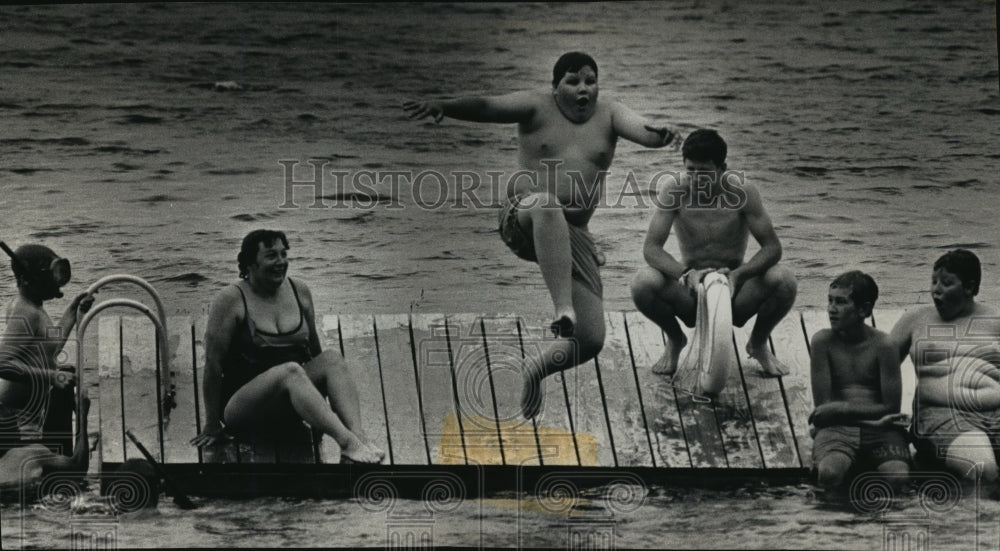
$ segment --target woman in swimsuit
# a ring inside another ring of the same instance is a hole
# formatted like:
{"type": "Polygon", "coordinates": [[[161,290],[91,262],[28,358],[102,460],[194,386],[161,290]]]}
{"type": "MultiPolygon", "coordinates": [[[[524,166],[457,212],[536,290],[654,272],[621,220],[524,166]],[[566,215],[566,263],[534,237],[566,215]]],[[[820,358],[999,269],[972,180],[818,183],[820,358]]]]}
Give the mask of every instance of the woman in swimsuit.
{"type": "Polygon", "coordinates": [[[240,281],[223,289],[211,305],[205,338],[205,363],[203,389],[206,418],[204,430],[190,442],[198,446],[211,445],[224,438],[224,428],[236,433],[261,432],[287,425],[289,418],[305,420],[309,425],[329,435],[339,444],[343,458],[362,463],[379,463],[386,454],[368,442],[362,430],[358,393],[340,354],[331,350],[323,351],[316,328],[311,292],[305,284],[286,277],[288,266],[288,242],[283,232],[256,229],[244,238],[238,258],[240,281]]]}

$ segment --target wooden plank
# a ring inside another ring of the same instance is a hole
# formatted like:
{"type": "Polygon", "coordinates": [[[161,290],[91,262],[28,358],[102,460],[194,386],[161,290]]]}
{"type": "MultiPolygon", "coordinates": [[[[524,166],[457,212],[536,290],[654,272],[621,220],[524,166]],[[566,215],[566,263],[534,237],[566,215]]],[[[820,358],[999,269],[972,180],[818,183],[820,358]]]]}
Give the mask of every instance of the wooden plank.
{"type": "Polygon", "coordinates": [[[747,390],[751,411],[765,468],[791,468],[800,466],[799,459],[789,417],[785,405],[784,395],[778,378],[764,376],[760,363],[747,355],[745,351],[756,316],[740,328],[734,328],[734,333],[742,377],[747,390]]]}
{"type": "MultiPolygon", "coordinates": [[[[475,417],[492,419],[500,437],[497,444],[500,449],[503,463],[510,465],[540,465],[539,443],[534,420],[525,420],[521,414],[520,400],[523,383],[523,354],[517,318],[511,314],[483,317],[481,326],[463,322],[463,327],[471,326],[470,337],[485,335],[488,371],[485,381],[480,374],[475,377],[475,383],[467,383],[463,386],[473,390],[460,392],[460,401],[463,405],[469,403],[464,395],[472,392],[477,396],[475,417]]],[[[481,430],[484,446],[489,447],[492,441],[489,435],[488,422],[474,425],[481,430]]],[[[555,453],[575,456],[575,447],[555,453]]],[[[456,371],[462,379],[461,374],[468,372],[475,375],[470,368],[456,371]]],[[[549,438],[549,445],[558,445],[558,438],[549,438]]],[[[573,445],[571,437],[562,439],[564,444],[573,445]]],[[[469,315],[460,318],[464,320],[474,317],[469,315]]]]}
{"type": "MultiPolygon", "coordinates": [[[[725,447],[727,463],[730,468],[763,468],[763,460],[747,397],[746,389],[739,371],[738,361],[733,364],[734,368],[729,372],[725,386],[714,403],[716,415],[725,447]]],[[[738,357],[731,333],[727,341],[728,354],[738,357]]]]}
{"type": "Polygon", "coordinates": [[[123,462],[125,458],[122,398],[121,363],[121,317],[114,315],[104,315],[98,319],[99,348],[98,355],[99,360],[100,400],[101,462],[123,462]]]}
{"type": "Polygon", "coordinates": [[[405,315],[379,315],[375,319],[380,365],[384,386],[387,421],[394,465],[426,465],[429,461],[429,453],[422,435],[421,409],[417,382],[413,363],[414,355],[411,345],[409,318],[405,315]]]}
{"type": "Polygon", "coordinates": [[[573,423],[575,437],[580,454],[581,465],[588,466],[611,467],[617,466],[611,438],[595,361],[593,359],[562,372],[567,391],[567,403],[573,423]],[[595,447],[594,464],[584,461],[590,456],[585,447],[592,441],[595,447]]]}
{"type": "MultiPolygon", "coordinates": [[[[728,466],[727,457],[727,443],[723,436],[722,426],[714,402],[707,403],[695,400],[691,392],[694,387],[693,379],[697,374],[689,371],[685,372],[679,370],[673,377],[678,409],[687,441],[692,466],[698,468],[724,468],[728,466]]],[[[688,347],[692,342],[693,329],[680,325],[688,339],[688,347]]],[[[733,449],[734,459],[738,458],[737,449],[733,449]]],[[[665,345],[669,346],[669,340],[664,336],[665,345]]],[[[685,354],[682,350],[680,359],[683,360],[685,354]]]]}
{"type": "MultiPolygon", "coordinates": [[[[459,442],[463,447],[461,454],[451,453],[452,461],[458,460],[477,465],[504,465],[504,451],[501,444],[493,387],[490,376],[486,345],[480,315],[466,314],[447,315],[447,354],[455,384],[455,394],[457,417],[452,417],[445,432],[453,447],[459,442]],[[460,441],[456,442],[456,431],[460,431],[460,441]]],[[[435,337],[435,349],[440,350],[439,341],[435,337]]]]}
{"type": "MultiPolygon", "coordinates": [[[[327,314],[317,320],[317,327],[324,350],[331,349],[343,354],[344,350],[341,342],[340,329],[340,321],[337,315],[327,314]]],[[[314,428],[313,435],[316,448],[316,463],[338,463],[340,459],[340,448],[331,437],[314,428]]],[[[362,388],[362,383],[367,381],[367,377],[361,374],[362,381],[352,372],[352,367],[345,356],[345,363],[348,371],[358,388],[359,394],[359,402],[362,409],[362,422],[364,423],[370,404],[365,402],[366,397],[362,388]]],[[[384,412],[380,402],[378,406],[378,413],[384,412]]],[[[373,329],[373,323],[368,323],[369,328],[373,329]]],[[[372,349],[375,343],[372,338],[372,349]]]]}
{"type": "MultiPolygon", "coordinates": [[[[358,390],[363,430],[370,442],[386,452],[385,464],[393,461],[386,419],[386,405],[383,396],[383,385],[375,336],[375,327],[373,315],[344,315],[339,317],[339,326],[340,340],[348,370],[358,390]]],[[[340,461],[340,449],[330,436],[324,435],[320,445],[321,460],[325,463],[335,463],[340,461]]],[[[324,330],[332,343],[335,318],[327,315],[324,319],[324,330]]]]}
{"type": "MultiPolygon", "coordinates": [[[[501,445],[486,348],[481,318],[474,314],[455,314],[447,316],[446,336],[448,345],[444,350],[440,345],[440,331],[435,338],[433,347],[424,347],[428,361],[432,355],[444,352],[450,365],[455,387],[456,411],[445,425],[447,429],[443,431],[453,450],[457,444],[462,446],[461,453],[449,452],[449,461],[485,465],[495,465],[504,464],[504,452],[501,445]]],[[[440,363],[444,357],[433,362],[440,363]]]]}
{"type": "MultiPolygon", "coordinates": [[[[540,458],[543,465],[575,465],[596,463],[596,441],[588,440],[582,447],[585,453],[589,452],[586,458],[581,458],[581,447],[573,428],[567,403],[567,391],[562,373],[557,373],[543,379],[543,402],[541,411],[534,420],[539,444],[540,458]]],[[[540,354],[553,341],[548,328],[551,320],[532,316],[518,319],[522,353],[526,358],[529,354],[540,354]]]]}
{"type": "MultiPolygon", "coordinates": [[[[463,427],[455,397],[455,384],[452,373],[452,354],[462,353],[461,347],[450,351],[446,318],[443,314],[420,314],[412,316],[412,337],[416,355],[422,418],[422,431],[432,464],[466,464],[463,427]]],[[[485,368],[485,357],[480,353],[481,362],[485,368]]]]}
{"type": "MultiPolygon", "coordinates": [[[[913,404],[916,388],[916,375],[914,366],[909,354],[901,362],[902,393],[901,408],[901,412],[911,416],[913,412],[913,404]]],[[[873,325],[878,329],[888,334],[903,315],[905,311],[901,309],[875,310],[872,317],[873,325]]]]}
{"type": "Polygon", "coordinates": [[[596,361],[603,390],[603,396],[615,457],[615,466],[653,466],[652,449],[643,413],[638,385],[630,351],[624,312],[607,312],[605,316],[606,328],[606,343],[596,361]]]}
{"type": "MultiPolygon", "coordinates": [[[[134,435],[158,461],[162,461],[160,430],[159,401],[157,378],[156,327],[147,317],[133,316],[121,316],[122,336],[122,363],[124,395],[124,418],[125,428],[131,430],[134,435]]],[[[126,459],[145,457],[130,443],[125,447],[126,459]]]]}
{"type": "MultiPolygon", "coordinates": [[[[195,357],[195,392],[196,414],[198,422],[198,430],[201,430],[205,416],[202,387],[204,375],[203,370],[205,363],[205,345],[204,340],[207,329],[207,316],[203,315],[195,319],[194,341],[195,357]]],[[[200,453],[203,463],[223,463],[230,464],[239,462],[239,451],[235,440],[224,440],[212,446],[207,446],[201,449],[200,453]]],[[[220,406],[224,408],[224,403],[220,406]]]]}
{"type": "Polygon", "coordinates": [[[780,321],[772,333],[771,338],[775,356],[789,368],[790,373],[780,378],[780,384],[784,392],[785,402],[791,422],[791,428],[798,453],[800,465],[807,468],[812,466],[811,454],[812,442],[809,432],[808,418],[814,408],[811,387],[810,363],[807,338],[804,333],[801,313],[797,310],[791,312],[780,321]]]}
{"type": "Polygon", "coordinates": [[[193,322],[190,316],[174,316],[167,319],[170,369],[173,375],[172,379],[176,387],[176,400],[177,406],[170,414],[170,420],[164,431],[164,463],[199,463],[198,450],[189,443],[198,433],[195,402],[196,398],[194,374],[195,351],[193,334],[194,330],[193,322]]]}
{"type": "MultiPolygon", "coordinates": [[[[669,379],[652,373],[652,366],[663,353],[665,344],[661,329],[639,312],[626,312],[625,319],[632,357],[639,388],[639,396],[647,426],[647,432],[652,446],[654,466],[676,468],[691,467],[692,463],[680,416],[673,386],[669,379]]],[[[719,446],[721,451],[721,440],[719,446]]]]}
{"type": "Polygon", "coordinates": [[[100,432],[101,428],[100,417],[100,408],[99,343],[99,325],[91,325],[83,339],[85,384],[84,390],[91,401],[91,405],[87,420],[89,450],[97,450],[97,454],[92,453],[88,466],[88,475],[97,476],[100,471],[100,432]]]}

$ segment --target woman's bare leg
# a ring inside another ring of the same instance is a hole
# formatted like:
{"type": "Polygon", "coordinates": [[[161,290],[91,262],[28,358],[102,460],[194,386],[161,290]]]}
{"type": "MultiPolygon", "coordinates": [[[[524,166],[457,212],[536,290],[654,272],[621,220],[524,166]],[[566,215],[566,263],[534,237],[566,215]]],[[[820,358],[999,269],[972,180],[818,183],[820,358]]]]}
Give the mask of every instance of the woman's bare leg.
{"type": "Polygon", "coordinates": [[[326,350],[303,366],[311,381],[321,394],[325,394],[329,400],[331,409],[342,421],[346,428],[379,453],[384,458],[385,452],[377,448],[370,441],[363,427],[358,390],[343,358],[339,353],[331,350],[326,350]]]}
{"type": "Polygon", "coordinates": [[[265,423],[281,412],[289,402],[296,413],[313,427],[331,436],[340,445],[343,455],[356,462],[377,463],[382,458],[353,432],[349,430],[329,406],[326,400],[309,378],[302,366],[292,361],[274,367],[256,377],[237,391],[227,403],[224,413],[225,422],[236,428],[251,428],[255,425],[265,423]]]}

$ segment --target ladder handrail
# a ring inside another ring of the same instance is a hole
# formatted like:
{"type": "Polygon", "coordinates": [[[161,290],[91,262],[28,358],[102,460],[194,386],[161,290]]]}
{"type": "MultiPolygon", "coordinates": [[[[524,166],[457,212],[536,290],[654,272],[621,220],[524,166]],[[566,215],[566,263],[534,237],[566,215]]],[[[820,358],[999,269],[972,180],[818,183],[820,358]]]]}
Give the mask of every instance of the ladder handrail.
{"type": "Polygon", "coordinates": [[[138,309],[150,318],[158,330],[157,339],[159,344],[160,376],[162,395],[158,401],[163,427],[169,423],[170,412],[176,405],[175,401],[176,389],[173,383],[169,360],[167,325],[165,309],[159,295],[150,283],[140,277],[128,274],[113,274],[98,279],[85,291],[92,294],[105,285],[117,282],[133,283],[146,290],[152,298],[157,310],[155,314],[143,303],[130,299],[111,299],[98,303],[81,319],[78,311],[77,338],[79,345],[77,377],[79,387],[83,368],[82,357],[84,330],[97,313],[112,306],[123,306],[138,309]]]}
{"type": "Polygon", "coordinates": [[[166,320],[165,309],[159,295],[149,282],[140,277],[128,274],[112,274],[99,279],[90,286],[86,292],[91,294],[95,293],[106,284],[118,282],[127,282],[136,284],[146,290],[151,296],[156,306],[160,321],[166,328],[166,320]]]}
{"type": "MultiPolygon", "coordinates": [[[[103,310],[114,307],[130,307],[138,310],[147,316],[156,326],[158,344],[162,355],[166,355],[167,346],[166,327],[158,318],[147,305],[132,299],[120,298],[115,298],[100,302],[92,308],[78,324],[78,337],[81,344],[86,329],[95,316],[103,310]]],[[[158,414],[162,420],[160,427],[160,449],[162,455],[162,432],[168,424],[170,409],[175,405],[173,401],[173,390],[167,387],[161,400],[157,401],[158,414]]],[[[84,366],[85,348],[82,344],[78,346],[77,359],[77,388],[82,390],[84,366]]],[[[78,391],[77,395],[78,403],[78,412],[82,412],[84,392],[78,391]]],[[[161,368],[160,372],[168,371],[169,367],[162,364],[166,369],[161,368]]],[[[161,389],[167,386],[161,385],[161,389]]]]}

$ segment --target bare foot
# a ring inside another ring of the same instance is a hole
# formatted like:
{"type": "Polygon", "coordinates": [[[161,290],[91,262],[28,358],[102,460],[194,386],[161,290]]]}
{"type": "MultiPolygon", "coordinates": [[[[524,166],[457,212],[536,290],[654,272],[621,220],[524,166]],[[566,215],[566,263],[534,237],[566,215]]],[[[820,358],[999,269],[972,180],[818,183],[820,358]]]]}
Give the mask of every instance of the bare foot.
{"type": "Polygon", "coordinates": [[[379,463],[385,458],[386,452],[382,450],[370,442],[365,441],[365,446],[375,454],[378,458],[379,463]]]}
{"type": "Polygon", "coordinates": [[[556,337],[570,337],[573,335],[575,326],[576,319],[575,312],[570,308],[569,310],[557,311],[557,319],[551,323],[550,328],[556,337]]]}
{"type": "Polygon", "coordinates": [[[746,349],[747,354],[761,364],[764,376],[777,377],[788,375],[791,371],[773,355],[766,344],[759,347],[754,347],[748,342],[746,349]]]}
{"type": "Polygon", "coordinates": [[[540,366],[528,366],[525,375],[521,401],[521,409],[523,416],[527,419],[532,419],[541,411],[543,403],[542,373],[540,373],[540,366]]]}
{"type": "Polygon", "coordinates": [[[676,372],[678,365],[678,361],[681,351],[687,343],[687,337],[682,335],[682,340],[674,343],[673,339],[668,338],[664,353],[658,361],[654,363],[651,369],[653,373],[666,376],[671,376],[676,372]]]}
{"type": "Polygon", "coordinates": [[[351,444],[341,449],[341,463],[352,463],[375,464],[379,463],[384,456],[384,453],[377,449],[362,442],[361,440],[354,438],[351,444]]]}

